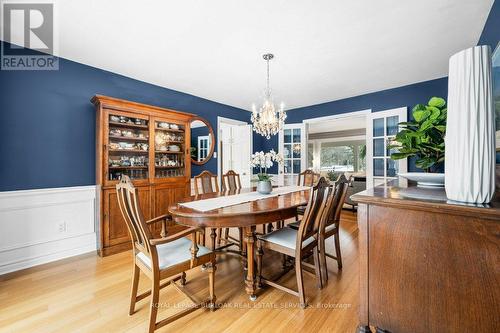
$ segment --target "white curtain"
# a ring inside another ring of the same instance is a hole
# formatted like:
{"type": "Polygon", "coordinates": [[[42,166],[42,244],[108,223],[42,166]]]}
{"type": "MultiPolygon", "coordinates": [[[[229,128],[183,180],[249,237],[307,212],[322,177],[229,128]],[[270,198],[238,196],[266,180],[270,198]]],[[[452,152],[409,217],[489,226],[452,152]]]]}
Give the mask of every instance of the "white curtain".
{"type": "Polygon", "coordinates": [[[445,165],[445,186],[448,199],[465,202],[478,203],[489,203],[493,197],[495,189],[495,116],[492,89],[492,71],[491,52],[489,46],[476,46],[462,51],[452,56],[449,62],[448,111],[447,128],[445,142],[446,146],[445,165]]]}

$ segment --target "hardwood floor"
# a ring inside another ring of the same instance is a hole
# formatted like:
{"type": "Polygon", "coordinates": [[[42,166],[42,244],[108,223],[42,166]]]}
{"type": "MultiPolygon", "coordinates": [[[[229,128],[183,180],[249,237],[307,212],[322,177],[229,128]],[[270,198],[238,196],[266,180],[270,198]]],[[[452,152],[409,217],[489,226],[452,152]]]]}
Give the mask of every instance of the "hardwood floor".
{"type": "MultiPolygon", "coordinates": [[[[90,254],[60,261],[17,272],[0,276],[0,332],[146,332],[149,310],[149,299],[139,301],[134,316],[128,316],[128,308],[132,266],[131,253],[127,252],[103,258],[90,254]]],[[[358,232],[355,212],[343,211],[341,226],[341,244],[343,260],[343,271],[339,273],[335,262],[328,258],[329,284],[320,291],[315,286],[315,277],[305,272],[305,289],[309,307],[301,310],[297,298],[275,289],[267,288],[259,291],[257,302],[250,302],[245,291],[243,270],[239,257],[231,254],[218,254],[218,267],[215,280],[217,300],[222,307],[213,313],[203,308],[157,331],[162,332],[298,332],[354,332],[357,325],[358,291],[358,232]]],[[[159,320],[180,310],[179,305],[189,304],[178,291],[171,287],[167,287],[160,292],[159,320]]],[[[197,269],[187,272],[186,288],[200,299],[208,295],[208,274],[197,269]]],[[[279,256],[266,252],[265,262],[267,266],[264,272],[267,277],[279,274],[281,265],[279,256]]],[[[288,287],[296,288],[293,270],[282,278],[288,287]]],[[[139,292],[149,289],[148,278],[141,277],[139,292]]],[[[333,253],[333,239],[328,239],[328,252],[333,253]]]]}

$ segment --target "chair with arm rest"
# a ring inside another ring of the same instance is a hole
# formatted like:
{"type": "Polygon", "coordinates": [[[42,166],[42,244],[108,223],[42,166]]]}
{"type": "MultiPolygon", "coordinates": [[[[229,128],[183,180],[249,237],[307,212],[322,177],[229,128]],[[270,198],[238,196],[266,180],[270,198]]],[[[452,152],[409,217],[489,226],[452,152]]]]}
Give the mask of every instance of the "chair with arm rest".
{"type": "Polygon", "coordinates": [[[310,190],[309,200],[302,220],[298,230],[286,227],[269,233],[265,235],[258,236],[257,241],[257,282],[259,285],[266,284],[299,297],[299,300],[302,307],[306,307],[306,301],[303,282],[303,270],[305,270],[303,260],[312,250],[314,257],[314,272],[316,276],[318,288],[322,287],[319,252],[318,251],[318,232],[320,225],[320,219],[328,192],[329,184],[324,178],[320,178],[316,185],[310,190]],[[265,279],[262,275],[262,268],[264,249],[272,250],[287,256],[295,258],[295,268],[298,288],[298,292],[278,284],[277,282],[265,279]]]}
{"type": "Polygon", "coordinates": [[[122,176],[120,181],[116,186],[119,207],[127,226],[132,242],[134,263],[129,315],[133,315],[135,311],[135,303],[151,295],[149,323],[149,333],[167,324],[202,307],[207,306],[215,310],[214,280],[216,267],[216,257],[214,252],[203,246],[197,245],[197,233],[204,230],[197,228],[189,228],[175,234],[163,236],[155,239],[150,229],[151,224],[164,221],[167,216],[165,215],[146,221],[139,206],[138,193],[128,176],[122,176]],[[184,294],[192,301],[193,305],[176,314],[156,322],[159,305],[159,290],[169,285],[171,285],[184,294]],[[210,297],[206,300],[200,302],[177,286],[176,281],[181,279],[181,284],[185,284],[185,271],[204,264],[209,275],[209,291],[210,297]],[[140,273],[141,270],[152,282],[151,290],[137,295],[140,273]],[[187,236],[191,236],[191,240],[187,240],[187,236]],[[167,282],[161,283],[162,279],[167,282]]]}

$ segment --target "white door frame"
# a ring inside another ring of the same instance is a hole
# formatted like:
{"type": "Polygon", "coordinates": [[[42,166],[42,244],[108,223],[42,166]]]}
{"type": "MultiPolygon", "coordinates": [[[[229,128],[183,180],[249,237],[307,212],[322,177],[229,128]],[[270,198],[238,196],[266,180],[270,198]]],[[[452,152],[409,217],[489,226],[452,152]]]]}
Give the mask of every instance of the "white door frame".
{"type": "MultiPolygon", "coordinates": [[[[366,118],[372,113],[372,109],[364,109],[366,110],[355,111],[338,114],[313,118],[305,119],[303,121],[306,125],[306,130],[310,124],[328,121],[331,120],[337,120],[345,118],[358,117],[362,116],[366,118]]],[[[307,149],[306,154],[303,156],[304,160],[304,165],[307,166],[307,149]]],[[[309,142],[308,136],[306,138],[306,149],[309,142]]],[[[321,142],[321,140],[316,140],[316,142],[321,142]]],[[[316,149],[317,148],[317,144],[315,144],[316,149]]],[[[321,163],[318,160],[317,163],[321,163]]],[[[320,170],[320,166],[319,168],[318,172],[320,170]]],[[[308,130],[307,133],[308,134],[308,130]]]]}
{"type": "MultiPolygon", "coordinates": [[[[248,125],[248,122],[238,120],[219,116],[217,116],[217,157],[216,155],[217,161],[217,175],[220,183],[222,178],[221,161],[218,157],[221,147],[220,141],[221,123],[223,123],[233,125],[248,125]]],[[[250,131],[249,143],[250,145],[250,153],[253,153],[253,131],[250,131]]],[[[249,171],[252,172],[252,170],[249,171]]]]}
{"type": "MultiPolygon", "coordinates": [[[[372,113],[367,117],[366,136],[366,180],[367,188],[373,187],[373,141],[373,118],[384,118],[384,135],[385,133],[387,127],[385,118],[392,116],[399,116],[399,122],[406,122],[408,115],[407,110],[409,109],[406,107],[396,108],[372,113]]],[[[408,159],[406,158],[404,159],[398,160],[399,166],[398,168],[399,172],[407,172],[408,159]]],[[[387,169],[388,168],[384,167],[384,177],[382,178],[387,178],[387,169]]],[[[387,143],[385,139],[384,146],[384,154],[385,154],[387,143]]]]}
{"type": "Polygon", "coordinates": [[[322,122],[330,120],[336,120],[344,118],[356,117],[361,116],[367,116],[367,115],[372,113],[372,109],[364,109],[366,110],[355,111],[349,112],[333,115],[319,117],[306,119],[303,120],[303,123],[309,123],[307,124],[322,122]]]}

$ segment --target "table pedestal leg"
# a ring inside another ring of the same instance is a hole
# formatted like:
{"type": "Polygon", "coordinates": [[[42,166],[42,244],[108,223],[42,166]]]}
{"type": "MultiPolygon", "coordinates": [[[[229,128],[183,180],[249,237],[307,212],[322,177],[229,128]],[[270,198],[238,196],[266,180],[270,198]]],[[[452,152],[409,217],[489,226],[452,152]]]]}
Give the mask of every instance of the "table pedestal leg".
{"type": "Polygon", "coordinates": [[[244,228],[240,227],[239,230],[240,242],[241,260],[243,268],[246,272],[247,269],[247,257],[246,259],[247,253],[247,246],[244,228]]]}
{"type": "Polygon", "coordinates": [[[255,233],[255,225],[250,227],[245,227],[245,239],[247,247],[247,273],[245,281],[246,287],[246,291],[249,296],[250,300],[255,301],[257,297],[255,293],[256,291],[255,270],[254,255],[255,233]]]}

